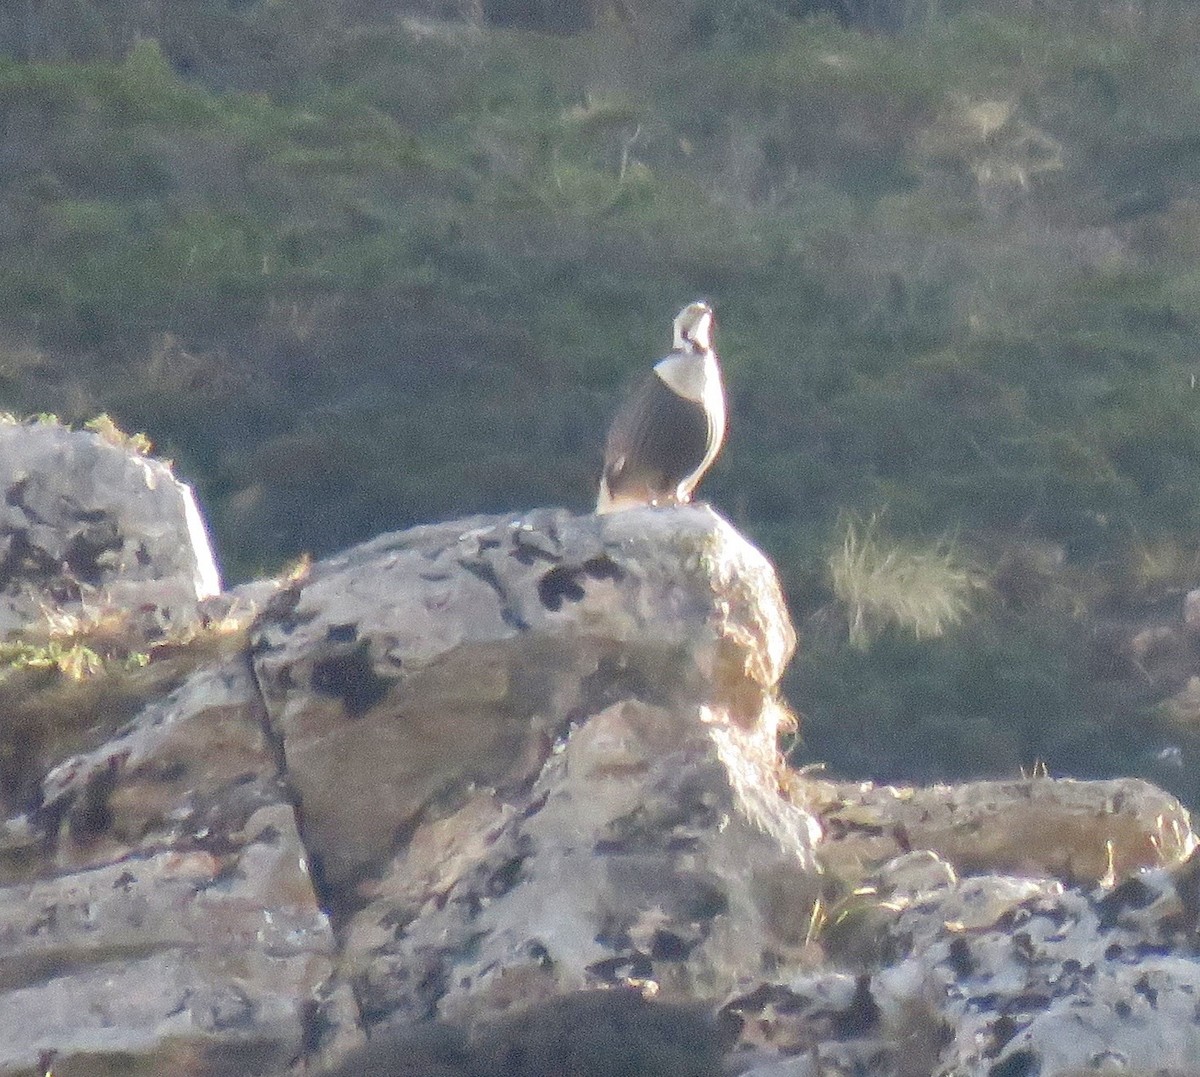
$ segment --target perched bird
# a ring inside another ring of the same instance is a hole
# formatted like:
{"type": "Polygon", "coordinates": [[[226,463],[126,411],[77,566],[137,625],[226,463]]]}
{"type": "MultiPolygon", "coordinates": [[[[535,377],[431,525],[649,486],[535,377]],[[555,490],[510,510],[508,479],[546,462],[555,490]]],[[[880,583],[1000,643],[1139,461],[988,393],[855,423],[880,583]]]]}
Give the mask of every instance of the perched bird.
{"type": "Polygon", "coordinates": [[[652,373],[636,386],[614,418],[608,434],[596,513],[606,513],[639,506],[688,503],[696,486],[718,455],[725,435],[726,405],[718,358],[713,346],[714,314],[709,304],[698,300],[683,308],[674,319],[674,352],[655,363],[652,373]]]}

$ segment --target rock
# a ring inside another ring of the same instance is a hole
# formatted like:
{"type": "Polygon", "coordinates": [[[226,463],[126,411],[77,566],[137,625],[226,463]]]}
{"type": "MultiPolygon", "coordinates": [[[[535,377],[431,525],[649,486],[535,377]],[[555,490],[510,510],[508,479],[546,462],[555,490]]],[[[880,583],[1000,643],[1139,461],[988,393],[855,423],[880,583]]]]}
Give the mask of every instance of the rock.
{"type": "Polygon", "coordinates": [[[1196,929],[1194,898],[1181,901],[1174,882],[1183,880],[1194,889],[1194,866],[1174,872],[1145,872],[1119,887],[1082,893],[991,875],[965,881],[935,897],[910,904],[895,921],[896,937],[913,943],[907,958],[875,979],[880,1010],[898,1012],[911,1005],[915,990],[927,1001],[937,999],[948,1041],[940,1053],[938,1073],[989,1076],[1008,1073],[1057,1074],[1115,1066],[1125,1071],[1193,1071],[1200,1057],[1200,1029],[1194,1018],[1200,995],[1200,966],[1185,941],[1196,929]],[[959,918],[964,907],[978,910],[968,923],[959,918]]]}
{"type": "Polygon", "coordinates": [[[20,424],[0,419],[0,638],[44,623],[46,610],[85,621],[102,610],[119,610],[146,626],[147,633],[189,625],[197,619],[197,602],[219,592],[220,581],[208,537],[191,488],[176,479],[167,464],[88,431],[73,431],[54,423],[20,424]]]}
{"type": "Polygon", "coordinates": [[[463,1034],[476,1072],[490,1072],[523,1043],[553,1071],[617,1044],[642,1060],[677,1058],[682,1038],[696,1047],[695,1072],[718,1072],[716,1005],[742,976],[792,964],[803,952],[819,881],[812,850],[819,831],[811,814],[792,801],[775,744],[785,713],[775,687],[795,641],[773,570],[730,526],[705,508],[593,518],[554,512],[464,521],[384,537],[329,560],[281,588],[254,588],[252,602],[274,592],[243,653],[210,661],[96,749],[64,760],[41,779],[35,806],[0,829],[0,934],[7,948],[0,993],[0,1074],[20,1073],[53,1056],[55,1074],[86,1072],[91,1059],[129,1057],[158,1072],[269,1073],[304,1054],[335,1058],[371,1028],[424,1039],[430,1064],[449,1065],[463,1034]],[[563,1014],[598,1030],[594,1045],[562,1031],[563,1014]]]}
{"type": "Polygon", "coordinates": [[[0,1074],[27,1073],[51,1050],[55,1075],[94,1074],[98,1059],[131,1057],[155,1073],[236,1074],[276,1072],[302,1053],[318,997],[333,972],[334,939],[328,918],[317,905],[295,819],[261,723],[255,689],[244,657],[199,672],[172,696],[152,704],[126,729],[97,751],[65,761],[44,779],[42,804],[30,817],[9,821],[7,832],[25,836],[0,854],[0,943],[4,956],[0,985],[0,1074]]]}
{"type": "Polygon", "coordinates": [[[1185,595],[1183,603],[1183,621],[1186,628],[1193,632],[1200,631],[1200,590],[1192,590],[1185,595]]]}
{"type": "Polygon", "coordinates": [[[776,684],[795,642],[775,576],[766,560],[710,509],[690,508],[582,517],[545,511],[505,518],[479,518],[387,536],[320,564],[269,610],[251,641],[268,715],[299,797],[304,834],[335,906],[361,906],[345,922],[343,964],[368,1023],[412,1024],[434,1018],[476,1029],[532,1002],[587,988],[639,987],[669,998],[717,998],[747,971],[790,960],[803,948],[818,881],[812,854],[816,822],[782,790],[776,738],[785,714],[776,701],[776,684]]]}
{"type": "Polygon", "coordinates": [[[728,1037],[705,1006],[656,1003],[631,990],[581,991],[550,1000],[544,1006],[527,1009],[468,1038],[461,1031],[442,1024],[375,1036],[366,1048],[345,1059],[334,1071],[336,1077],[558,1077],[581,1073],[598,1077],[723,1077],[728,1072],[722,1063],[728,1037]]]}
{"type": "MultiPolygon", "coordinates": [[[[959,878],[949,865],[930,854],[913,852],[884,865],[855,891],[857,931],[873,933],[872,945],[839,943],[839,955],[859,962],[857,1006],[848,1005],[846,982],[829,984],[828,974],[802,974],[786,982],[766,981],[726,1005],[743,1019],[742,1049],[768,1044],[781,1055],[803,1052],[803,1059],[779,1058],[749,1067],[746,1077],[791,1077],[868,1072],[877,1077],[1004,1077],[1011,1074],[1065,1075],[1088,1072],[1195,1074],[1200,1045],[1195,1013],[1200,997],[1200,967],[1191,944],[1200,921],[1200,863],[1195,852],[1168,868],[1143,869],[1119,882],[1082,890],[1052,879],[983,874],[959,878]],[[873,902],[874,917],[863,917],[861,908],[873,902]]],[[[831,910],[830,923],[844,927],[854,908],[845,902],[831,910]]],[[[1076,803],[1086,795],[1086,786],[1071,792],[1076,803]]]]}
{"type": "MultiPolygon", "coordinates": [[[[520,786],[534,780],[554,742],[585,717],[630,699],[639,707],[685,706],[693,719],[706,706],[711,736],[746,754],[746,795],[756,795],[760,777],[773,789],[779,712],[773,705],[775,685],[794,646],[794,635],[773,570],[761,554],[708,509],[614,514],[612,523],[547,511],[506,518],[478,518],[386,536],[322,563],[271,607],[251,642],[272,728],[283,744],[289,775],[303,802],[306,838],[333,884],[395,852],[395,839],[440,791],[458,785],[520,786]],[[370,798],[347,799],[346,788],[369,788],[370,798]]],[[[645,750],[634,727],[626,760],[620,759],[621,741],[607,745],[609,767],[637,771],[645,750]]]]}
{"type": "MultiPolygon", "coordinates": [[[[1196,1076],[1200,997],[1200,856],[1186,810],[1146,782],[1011,781],[911,789],[823,781],[785,771],[775,741],[790,720],[776,687],[796,642],[771,565],[713,511],[700,507],[579,517],[551,510],[438,524],[380,538],[317,564],[297,577],[203,597],[195,559],[172,562],[120,507],[102,508],[33,471],[8,486],[25,538],[10,530],[2,564],[40,543],[5,582],[5,614],[61,588],[72,617],[93,594],[150,605],[149,631],[171,631],[176,614],[235,624],[266,608],[239,644],[176,643],[181,672],[121,729],[98,693],[91,751],[31,751],[20,721],[0,726],[6,817],[0,825],[0,1077],[84,1077],[118,1070],[209,1077],[307,1072],[359,1077],[554,1077],[564,1073],[781,1077],[1057,1077],[1109,1070],[1196,1076]]],[[[163,491],[163,473],[120,450],[132,504],[163,491]]],[[[65,432],[14,426],[40,444],[80,446],[65,432]]],[[[0,707],[38,683],[9,680],[0,707]]]]}
{"type": "Polygon", "coordinates": [[[1175,798],[1143,780],[1119,779],[1104,782],[1041,778],[1015,781],[986,781],[919,788],[813,781],[807,785],[812,804],[823,820],[826,838],[821,848],[821,862],[837,877],[853,881],[910,849],[932,850],[962,873],[993,872],[1062,879],[1078,883],[1123,877],[1139,869],[1173,864],[1189,856],[1196,843],[1188,813],[1175,798]]]}
{"type": "Polygon", "coordinates": [[[49,866],[57,873],[88,868],[159,850],[193,851],[244,839],[247,822],[262,809],[287,803],[287,792],[278,776],[274,751],[263,730],[255,686],[244,657],[236,654],[215,667],[202,668],[167,698],[149,703],[139,716],[97,750],[65,760],[45,777],[35,820],[51,840],[49,866]]]}

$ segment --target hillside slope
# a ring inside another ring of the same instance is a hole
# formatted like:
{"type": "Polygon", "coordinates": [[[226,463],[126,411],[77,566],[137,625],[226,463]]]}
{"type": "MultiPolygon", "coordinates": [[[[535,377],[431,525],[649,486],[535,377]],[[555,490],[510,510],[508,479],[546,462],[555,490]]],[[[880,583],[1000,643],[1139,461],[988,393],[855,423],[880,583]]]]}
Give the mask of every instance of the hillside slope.
{"type": "Polygon", "coordinates": [[[814,618],[790,689],[806,725],[796,758],[883,777],[1003,773],[1041,761],[1058,773],[1144,773],[1198,802],[1187,766],[1196,734],[1154,708],[1191,673],[1186,640],[1160,677],[1129,649],[1144,625],[1177,622],[1182,594],[1200,581],[1200,422],[1196,389],[1200,231],[1200,18],[1185,0],[1116,5],[1082,0],[1037,15],[1023,2],[908,6],[909,26],[885,36],[865,5],[841,5],[845,26],[807,4],[581,4],[571,25],[548,25],[536,5],[411,4],[404,13],[365,2],[145,4],[73,1],[0,16],[0,407],[80,419],[105,410],[152,437],[204,494],[229,576],[241,579],[306,549],[320,554],[383,529],[457,514],[555,503],[589,508],[605,424],[622,382],[665,348],[670,314],[700,294],[717,304],[732,407],[730,446],[702,492],[758,537],[779,563],[797,616],[814,618]],[[873,518],[880,543],[968,578],[958,625],[880,620],[854,639],[853,613],[835,592],[826,561],[873,518]]]}

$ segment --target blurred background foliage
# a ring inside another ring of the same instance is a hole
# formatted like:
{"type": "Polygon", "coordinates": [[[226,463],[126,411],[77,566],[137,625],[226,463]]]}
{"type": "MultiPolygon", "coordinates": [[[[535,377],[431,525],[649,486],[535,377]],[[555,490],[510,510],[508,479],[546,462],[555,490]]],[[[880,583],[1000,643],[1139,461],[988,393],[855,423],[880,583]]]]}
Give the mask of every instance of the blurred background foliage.
{"type": "Polygon", "coordinates": [[[230,581],[269,571],[304,549],[320,555],[382,530],[459,514],[558,503],[586,512],[592,501],[604,430],[622,382],[665,350],[673,311],[698,295],[716,302],[732,408],[730,444],[703,492],[767,549],[780,567],[805,641],[786,688],[804,723],[792,757],[860,777],[929,780],[1033,768],[1080,775],[1143,774],[1200,804],[1200,663],[1180,619],[1184,594],[1200,584],[1200,7],[1191,0],[219,0],[16,0],[0,7],[0,407],[80,420],[104,411],[148,434],[202,492],[230,581]]]}

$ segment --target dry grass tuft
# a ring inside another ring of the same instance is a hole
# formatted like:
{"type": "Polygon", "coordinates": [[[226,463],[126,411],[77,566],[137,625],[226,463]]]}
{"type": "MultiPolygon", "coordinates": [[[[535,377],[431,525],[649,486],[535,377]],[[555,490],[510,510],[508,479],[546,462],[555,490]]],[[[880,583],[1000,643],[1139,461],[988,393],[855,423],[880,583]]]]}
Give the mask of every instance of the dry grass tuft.
{"type": "Polygon", "coordinates": [[[143,433],[128,433],[121,429],[108,413],[103,413],[83,423],[83,429],[97,434],[106,441],[140,455],[147,455],[153,450],[153,444],[149,436],[143,433]]]}
{"type": "Polygon", "coordinates": [[[845,611],[851,645],[864,650],[881,631],[890,626],[910,632],[919,639],[938,637],[969,614],[975,594],[985,586],[979,573],[962,558],[952,539],[946,538],[927,546],[887,539],[881,532],[877,515],[865,521],[851,515],[845,518],[842,542],[827,561],[834,592],[845,611]]]}

